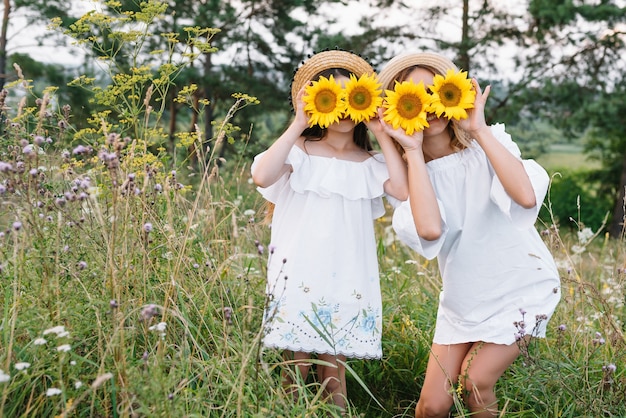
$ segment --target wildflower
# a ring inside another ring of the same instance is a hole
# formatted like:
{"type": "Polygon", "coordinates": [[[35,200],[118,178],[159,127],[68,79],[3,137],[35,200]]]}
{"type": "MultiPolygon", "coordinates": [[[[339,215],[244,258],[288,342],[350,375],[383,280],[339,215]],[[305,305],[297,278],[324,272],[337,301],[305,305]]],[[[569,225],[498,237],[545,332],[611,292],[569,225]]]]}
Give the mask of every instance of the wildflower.
{"type": "Polygon", "coordinates": [[[83,383],[80,381],[76,381],[74,384],[75,389],[78,389],[82,387],[83,383]]]}
{"type": "Polygon", "coordinates": [[[148,222],[143,225],[143,229],[145,233],[150,233],[153,229],[153,225],[150,223],[148,222]]]}
{"type": "Polygon", "coordinates": [[[586,227],[581,230],[577,232],[577,236],[580,243],[584,245],[588,243],[594,235],[594,233],[591,229],[591,228],[586,227]]]}
{"type": "Polygon", "coordinates": [[[152,318],[158,314],[158,310],[157,306],[153,304],[149,304],[143,308],[141,312],[141,316],[144,321],[148,321],[152,318]]]}
{"type": "Polygon", "coordinates": [[[303,110],[309,114],[309,126],[318,125],[324,129],[333,123],[338,122],[345,112],[346,106],[343,97],[344,92],[341,87],[335,80],[332,74],[329,78],[322,76],[318,80],[313,82],[305,88],[305,95],[303,99],[305,105],[303,110]]]}
{"type": "Polygon", "coordinates": [[[35,177],[37,176],[39,172],[38,169],[34,168],[30,170],[29,173],[31,177],[35,177]]]}
{"type": "Polygon", "coordinates": [[[33,341],[34,346],[35,345],[45,345],[47,342],[48,341],[43,338],[38,338],[33,341]]]}
{"type": "Polygon", "coordinates": [[[59,346],[56,348],[58,352],[67,352],[71,350],[71,346],[69,344],[66,344],[59,346]]]}
{"type": "Polygon", "coordinates": [[[110,305],[111,309],[115,309],[118,308],[118,304],[116,300],[115,299],[111,299],[113,300],[110,300],[110,305]]]}
{"type": "Polygon", "coordinates": [[[566,328],[567,328],[565,324],[561,324],[560,326],[559,324],[558,330],[562,332],[566,330],[566,328]]]}
{"type": "Polygon", "coordinates": [[[616,370],[616,365],[612,363],[609,364],[602,367],[602,370],[608,373],[614,373],[616,370]]]}
{"type": "Polygon", "coordinates": [[[54,395],[59,395],[63,392],[60,389],[56,388],[49,388],[46,392],[46,396],[49,397],[56,396],[54,395]]]}
{"type": "Polygon", "coordinates": [[[165,331],[166,327],[167,324],[164,322],[160,322],[157,324],[149,327],[149,330],[154,331],[162,332],[165,331]]]}
{"type": "Polygon", "coordinates": [[[75,155],[83,155],[91,153],[92,151],[91,147],[87,147],[82,145],[79,145],[73,149],[72,154],[75,155]]]}
{"type": "Polygon", "coordinates": [[[29,144],[25,146],[24,147],[22,150],[22,153],[27,156],[33,156],[35,153],[34,146],[31,144],[29,144]]]}
{"type": "Polygon", "coordinates": [[[427,112],[430,110],[431,98],[426,91],[423,82],[417,84],[407,81],[395,83],[394,90],[385,90],[386,99],[382,106],[385,108],[383,120],[391,125],[395,130],[399,127],[405,130],[407,135],[411,135],[416,131],[420,131],[429,126],[427,119],[427,112]]]}
{"type": "Polygon", "coordinates": [[[33,140],[33,142],[37,145],[41,145],[45,143],[46,141],[44,137],[40,135],[36,135],[33,140]]]}
{"type": "Polygon", "coordinates": [[[380,86],[374,74],[365,74],[358,78],[353,74],[350,74],[350,79],[344,86],[345,91],[346,109],[346,113],[355,123],[359,123],[363,121],[367,121],[376,116],[378,107],[382,105],[382,100],[380,86]]]}
{"type": "Polygon", "coordinates": [[[22,227],[22,223],[20,221],[17,221],[13,222],[13,228],[15,231],[19,231],[22,227]]]}
{"type": "Polygon", "coordinates": [[[64,326],[56,326],[45,330],[42,335],[46,335],[54,333],[55,334],[58,336],[60,334],[64,334],[66,331],[64,326]]]}
{"type": "Polygon", "coordinates": [[[230,307],[223,307],[224,317],[226,321],[229,325],[232,324],[232,317],[233,309],[230,307]]]}
{"type": "Polygon", "coordinates": [[[5,374],[3,370],[0,369],[0,383],[4,383],[9,381],[10,380],[10,376],[9,374],[5,374]]]}
{"type": "Polygon", "coordinates": [[[430,88],[432,92],[432,108],[438,117],[443,115],[450,119],[458,120],[467,118],[467,114],[466,109],[470,109],[474,107],[474,102],[476,93],[472,88],[472,83],[467,77],[467,72],[463,71],[456,72],[451,69],[446,72],[445,77],[439,74],[434,75],[433,84],[430,88]]]}
{"type": "Polygon", "coordinates": [[[14,365],[15,369],[21,371],[27,369],[31,366],[31,364],[27,362],[19,362],[14,365]]]}
{"type": "Polygon", "coordinates": [[[0,162],[0,172],[5,172],[5,173],[13,170],[13,166],[9,163],[8,163],[1,161],[0,162]]]}
{"type": "Polygon", "coordinates": [[[87,268],[87,264],[86,262],[81,260],[77,263],[77,267],[79,270],[83,270],[87,268]]]}

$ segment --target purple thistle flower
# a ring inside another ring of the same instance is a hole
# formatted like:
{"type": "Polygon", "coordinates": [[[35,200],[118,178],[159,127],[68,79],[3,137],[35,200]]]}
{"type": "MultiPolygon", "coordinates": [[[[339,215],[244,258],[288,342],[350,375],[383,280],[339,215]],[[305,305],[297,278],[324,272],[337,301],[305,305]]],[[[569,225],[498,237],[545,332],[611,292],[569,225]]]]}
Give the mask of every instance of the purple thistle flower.
{"type": "Polygon", "coordinates": [[[73,149],[72,154],[76,155],[80,155],[87,154],[91,153],[92,151],[91,147],[87,147],[82,145],[79,145],[73,149]]]}
{"type": "Polygon", "coordinates": [[[25,148],[22,149],[22,153],[27,156],[31,156],[35,155],[35,150],[33,145],[31,144],[29,144],[23,147],[25,148]]]}
{"type": "Polygon", "coordinates": [[[13,166],[9,163],[2,161],[0,161],[0,172],[8,172],[13,170],[13,166]]]}
{"type": "Polygon", "coordinates": [[[77,267],[79,270],[83,270],[87,268],[87,264],[86,262],[81,260],[77,263],[77,267]]]}
{"type": "Polygon", "coordinates": [[[144,224],[143,227],[144,232],[149,233],[153,230],[153,225],[150,223],[148,222],[144,224]]]}
{"type": "Polygon", "coordinates": [[[562,332],[566,330],[567,328],[565,324],[561,324],[560,326],[559,324],[558,330],[562,332]]]}
{"type": "Polygon", "coordinates": [[[13,229],[16,231],[20,230],[22,227],[22,223],[20,221],[17,221],[13,222],[13,229]]]}

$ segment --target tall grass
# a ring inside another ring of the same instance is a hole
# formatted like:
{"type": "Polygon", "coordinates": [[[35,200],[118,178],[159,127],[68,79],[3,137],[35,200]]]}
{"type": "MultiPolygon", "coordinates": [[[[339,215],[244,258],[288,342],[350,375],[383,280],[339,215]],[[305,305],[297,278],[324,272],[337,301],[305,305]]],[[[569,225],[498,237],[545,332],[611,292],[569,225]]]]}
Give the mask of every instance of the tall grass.
{"type": "MultiPolygon", "coordinates": [[[[293,417],[338,416],[338,412],[324,400],[322,387],[312,376],[301,382],[300,396],[295,400],[281,388],[281,371],[286,365],[278,352],[261,348],[261,321],[265,303],[265,267],[270,230],[262,222],[262,200],[249,181],[249,161],[240,156],[224,162],[214,152],[232,132],[232,116],[240,107],[256,103],[253,97],[235,95],[230,112],[215,125],[215,137],[204,144],[201,131],[179,137],[181,144],[198,149],[198,168],[189,170],[189,160],[169,157],[159,146],[160,110],[150,108],[152,94],[166,95],[163,80],[146,73],[132,80],[139,96],[114,95],[114,89],[96,89],[102,103],[110,103],[111,114],[135,116],[113,122],[106,110],[94,116],[92,129],[72,131],[71,110],[56,102],[52,88],[43,97],[26,100],[33,91],[29,81],[22,77],[10,87],[24,100],[9,102],[5,92],[0,96],[3,122],[0,143],[0,278],[2,305],[0,324],[0,417],[293,417]]],[[[554,225],[540,227],[560,267],[564,296],[549,326],[547,339],[533,341],[497,385],[504,416],[537,417],[626,416],[624,316],[626,262],[623,243],[581,227],[578,234],[562,236],[554,225]]],[[[424,261],[394,239],[387,216],[377,223],[384,311],[383,360],[349,360],[349,417],[411,417],[422,381],[433,329],[440,285],[436,263],[424,261]]],[[[461,403],[455,401],[454,416],[468,416],[461,403]]],[[[178,69],[168,63],[169,76],[175,78],[178,69]]]]}

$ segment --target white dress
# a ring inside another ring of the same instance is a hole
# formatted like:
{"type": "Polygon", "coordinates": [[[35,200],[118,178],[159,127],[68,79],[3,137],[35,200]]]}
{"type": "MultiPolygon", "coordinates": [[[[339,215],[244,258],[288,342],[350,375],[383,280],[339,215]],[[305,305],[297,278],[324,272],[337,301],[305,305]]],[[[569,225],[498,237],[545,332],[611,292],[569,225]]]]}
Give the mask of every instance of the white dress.
{"type": "Polygon", "coordinates": [[[269,251],[267,288],[269,300],[264,322],[265,332],[263,343],[267,347],[314,353],[323,353],[358,358],[381,358],[382,307],[376,246],[373,221],[385,213],[382,197],[384,193],[383,184],[389,177],[383,154],[377,154],[362,162],[357,162],[309,155],[297,146],[293,146],[285,162],[294,168],[270,187],[258,189],[264,198],[275,204],[271,228],[269,251]]]}
{"type": "MultiPolygon", "coordinates": [[[[537,204],[535,208],[525,209],[514,202],[506,193],[481,147],[474,141],[471,147],[460,152],[427,162],[427,169],[436,194],[443,222],[443,233],[439,239],[432,241],[423,240],[417,235],[408,200],[394,210],[393,226],[400,239],[428,260],[437,257],[443,285],[440,295],[435,332],[433,343],[450,344],[481,341],[499,344],[513,344],[521,335],[545,336],[546,325],[560,298],[560,278],[552,256],[534,226],[549,184],[549,178],[544,169],[532,160],[522,160],[534,188],[537,204]]],[[[506,132],[502,123],[491,127],[493,134],[507,149],[521,160],[519,149],[506,132]]]]}

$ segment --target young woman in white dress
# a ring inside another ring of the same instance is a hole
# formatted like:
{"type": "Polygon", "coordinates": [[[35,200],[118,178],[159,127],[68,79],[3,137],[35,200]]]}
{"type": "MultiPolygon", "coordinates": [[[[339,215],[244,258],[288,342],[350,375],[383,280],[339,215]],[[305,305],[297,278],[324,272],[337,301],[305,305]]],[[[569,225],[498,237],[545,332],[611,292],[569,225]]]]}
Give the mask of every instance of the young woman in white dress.
{"type": "MultiPolygon", "coordinates": [[[[295,74],[292,84],[292,100],[295,116],[288,128],[266,151],[256,156],[252,166],[252,178],[264,198],[274,204],[269,251],[267,286],[269,301],[264,320],[264,346],[283,350],[287,359],[297,361],[297,373],[306,378],[310,363],[305,362],[314,354],[323,362],[317,366],[317,377],[325,386],[331,401],[345,409],[347,396],[344,362],[348,358],[381,358],[382,308],[373,220],[385,214],[382,198],[386,194],[404,201],[408,196],[406,165],[395,145],[376,118],[356,124],[349,118],[343,118],[324,129],[317,125],[309,127],[309,116],[304,110],[305,86],[322,76],[331,77],[343,85],[351,73],[358,77],[373,73],[372,67],[358,55],[344,51],[333,50],[317,53],[303,63],[295,74]],[[376,136],[382,153],[373,152],[367,128],[376,136]]],[[[293,373],[283,373],[284,380],[291,393],[295,393],[293,373]]]]}
{"type": "MultiPolygon", "coordinates": [[[[408,166],[410,198],[395,209],[392,224],[400,239],[422,255],[430,259],[437,257],[442,284],[434,336],[425,378],[415,413],[415,417],[448,417],[453,403],[452,393],[459,388],[473,417],[498,417],[498,404],[494,389],[496,382],[520,353],[519,341],[545,336],[546,325],[560,298],[560,280],[554,260],[534,226],[550,180],[545,170],[532,160],[521,160],[519,149],[501,125],[487,126],[483,111],[491,88],[487,86],[483,92],[476,79],[471,79],[476,95],[473,109],[468,110],[468,118],[457,121],[428,114],[429,127],[410,136],[401,129],[394,130],[385,123],[385,130],[403,146],[408,166]]],[[[425,86],[432,86],[435,73],[445,76],[449,69],[459,70],[452,62],[437,53],[410,53],[395,57],[386,64],[379,76],[384,89],[392,90],[396,81],[423,82],[425,86]]]]}

